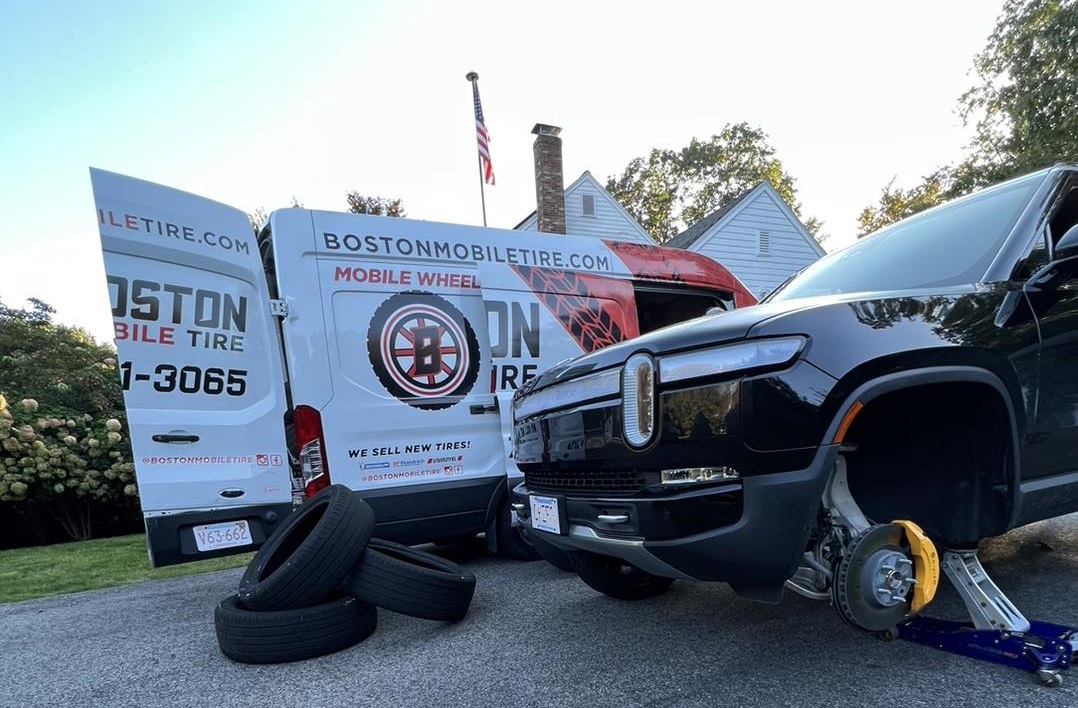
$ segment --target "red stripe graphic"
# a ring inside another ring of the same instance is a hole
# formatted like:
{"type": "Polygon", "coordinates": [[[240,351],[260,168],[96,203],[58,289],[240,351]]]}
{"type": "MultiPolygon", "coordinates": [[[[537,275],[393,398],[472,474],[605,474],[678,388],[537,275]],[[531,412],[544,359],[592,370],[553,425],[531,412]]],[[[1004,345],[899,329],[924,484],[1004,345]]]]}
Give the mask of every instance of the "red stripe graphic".
{"type": "Polygon", "coordinates": [[[736,308],[756,304],[756,299],[734,275],[720,264],[700,254],[679,249],[650,246],[630,242],[603,240],[604,244],[625,264],[634,277],[666,280],[715,289],[727,290],[733,294],[736,308]]]}

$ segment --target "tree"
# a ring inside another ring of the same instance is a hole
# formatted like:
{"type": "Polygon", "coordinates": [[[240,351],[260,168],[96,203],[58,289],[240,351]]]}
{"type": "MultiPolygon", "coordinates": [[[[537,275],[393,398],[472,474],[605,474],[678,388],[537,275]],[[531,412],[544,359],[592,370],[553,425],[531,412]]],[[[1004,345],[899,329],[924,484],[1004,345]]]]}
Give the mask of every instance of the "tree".
{"type": "Polygon", "coordinates": [[[864,208],[859,218],[860,236],[942,202],[998,182],[1060,162],[1078,160],[1078,51],[1078,0],[1007,0],[984,50],[974,58],[974,67],[979,83],[958,98],[958,108],[965,125],[975,129],[965,157],[955,165],[941,167],[909,190],[893,189],[893,181],[886,186],[877,205],[864,208]]]}
{"type": "Polygon", "coordinates": [[[942,168],[925,177],[919,185],[905,190],[894,187],[894,179],[884,187],[878,205],[864,208],[858,218],[859,228],[857,236],[861,237],[942,202],[950,190],[953,179],[948,168],[942,168]]]}
{"type": "MultiPolygon", "coordinates": [[[[646,230],[661,243],[764,181],[768,181],[800,218],[801,214],[793,179],[784,169],[763,131],[744,122],[725,125],[721,132],[707,140],[693,139],[681,150],[653,149],[648,156],[632,159],[620,176],[608,178],[606,188],[646,230]]],[[[821,223],[813,217],[804,222],[811,234],[818,231],[821,223]]]]}
{"type": "Polygon", "coordinates": [[[268,220],[269,215],[263,207],[258,207],[254,212],[246,214],[250,223],[255,236],[258,236],[262,228],[268,220]]]}
{"type": "Polygon", "coordinates": [[[357,214],[367,214],[402,218],[406,216],[405,208],[401,199],[391,199],[378,196],[364,196],[355,191],[351,191],[346,195],[349,212],[357,214]]]}
{"type": "MultiPolygon", "coordinates": [[[[258,207],[255,211],[246,214],[256,238],[268,220],[270,214],[262,207],[258,207]]],[[[304,208],[303,204],[293,195],[291,198],[290,208],[304,208]]]]}
{"type": "Polygon", "coordinates": [[[960,112],[966,124],[975,123],[975,133],[968,156],[955,169],[955,192],[963,193],[1062,161],[1078,161],[1078,50],[1078,0],[1007,0],[984,50],[974,58],[974,66],[979,82],[959,99],[960,112]]]}

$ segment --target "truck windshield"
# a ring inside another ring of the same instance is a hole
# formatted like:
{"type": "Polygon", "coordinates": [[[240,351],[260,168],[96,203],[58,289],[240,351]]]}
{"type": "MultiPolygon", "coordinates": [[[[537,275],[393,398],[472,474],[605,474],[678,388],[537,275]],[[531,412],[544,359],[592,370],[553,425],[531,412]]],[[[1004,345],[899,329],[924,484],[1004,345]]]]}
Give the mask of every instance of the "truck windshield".
{"type": "Polygon", "coordinates": [[[990,188],[914,216],[876,232],[845,249],[820,259],[776,290],[768,300],[777,301],[832,294],[939,287],[976,283],[981,279],[1001,245],[1044,176],[1042,172],[990,188]]]}

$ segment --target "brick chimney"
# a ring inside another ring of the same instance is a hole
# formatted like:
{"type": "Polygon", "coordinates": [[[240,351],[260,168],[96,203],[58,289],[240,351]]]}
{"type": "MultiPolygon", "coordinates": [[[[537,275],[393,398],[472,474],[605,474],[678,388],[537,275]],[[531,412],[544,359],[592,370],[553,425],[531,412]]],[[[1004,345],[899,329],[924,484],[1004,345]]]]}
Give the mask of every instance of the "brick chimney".
{"type": "Polygon", "coordinates": [[[566,234],[562,155],[562,142],[559,136],[561,128],[545,124],[537,123],[531,132],[537,136],[533,146],[537,204],[537,230],[541,232],[566,234]]]}

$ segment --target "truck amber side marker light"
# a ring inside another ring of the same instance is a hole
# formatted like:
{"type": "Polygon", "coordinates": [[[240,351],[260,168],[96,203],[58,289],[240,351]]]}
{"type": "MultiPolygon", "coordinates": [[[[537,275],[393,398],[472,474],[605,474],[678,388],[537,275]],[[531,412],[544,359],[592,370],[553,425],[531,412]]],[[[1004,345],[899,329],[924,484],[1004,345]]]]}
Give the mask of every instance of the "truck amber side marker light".
{"type": "Polygon", "coordinates": [[[863,408],[863,404],[859,401],[855,401],[843,418],[839,426],[833,439],[833,444],[838,444],[842,443],[849,428],[856,417],[863,408]]]}

